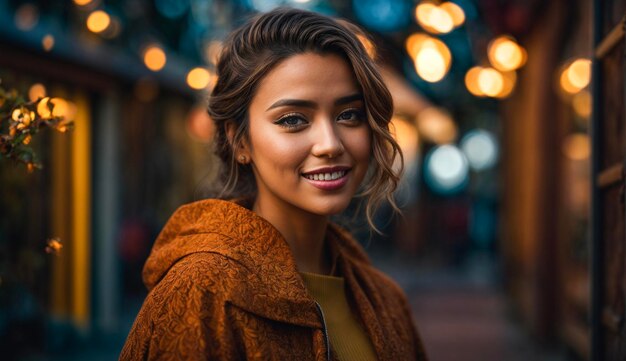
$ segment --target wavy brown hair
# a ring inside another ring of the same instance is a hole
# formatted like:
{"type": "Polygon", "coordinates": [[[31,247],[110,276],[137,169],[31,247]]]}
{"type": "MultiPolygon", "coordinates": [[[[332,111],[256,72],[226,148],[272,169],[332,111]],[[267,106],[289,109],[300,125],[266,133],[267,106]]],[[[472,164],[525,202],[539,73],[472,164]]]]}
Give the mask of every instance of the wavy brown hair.
{"type": "Polygon", "coordinates": [[[388,129],[393,110],[392,98],[379,73],[375,64],[356,35],[367,36],[356,25],[308,11],[288,8],[279,8],[256,16],[231,33],[225,42],[217,64],[217,82],[209,98],[208,111],[216,126],[215,151],[224,164],[220,176],[224,188],[219,197],[227,198],[256,196],[256,186],[251,166],[238,163],[234,151],[248,135],[248,109],[257,88],[264,76],[280,62],[294,55],[309,52],[320,54],[336,54],[342,57],[350,64],[363,95],[368,123],[371,129],[372,158],[369,169],[358,196],[367,199],[365,217],[372,228],[377,231],[373,221],[373,212],[385,199],[393,209],[398,210],[392,195],[398,185],[401,170],[397,172],[392,168],[395,159],[402,156],[401,150],[388,129]],[[234,136],[229,140],[227,134],[227,123],[235,124],[234,136]]]}

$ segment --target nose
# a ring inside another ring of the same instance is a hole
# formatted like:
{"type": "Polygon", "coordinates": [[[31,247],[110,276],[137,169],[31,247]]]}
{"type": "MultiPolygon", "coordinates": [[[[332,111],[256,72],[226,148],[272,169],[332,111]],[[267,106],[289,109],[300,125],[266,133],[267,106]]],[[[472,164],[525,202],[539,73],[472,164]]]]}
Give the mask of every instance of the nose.
{"type": "Polygon", "coordinates": [[[317,157],[323,157],[334,158],[340,156],[344,151],[343,141],[334,122],[330,119],[318,120],[314,125],[316,129],[312,133],[313,139],[312,154],[317,157]]]}

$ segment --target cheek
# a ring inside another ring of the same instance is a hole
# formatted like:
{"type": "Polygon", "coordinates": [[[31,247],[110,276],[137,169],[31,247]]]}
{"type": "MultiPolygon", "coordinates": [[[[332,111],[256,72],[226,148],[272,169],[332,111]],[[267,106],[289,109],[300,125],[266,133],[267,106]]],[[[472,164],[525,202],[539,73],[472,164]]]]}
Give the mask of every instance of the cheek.
{"type": "Polygon", "coordinates": [[[285,134],[272,129],[270,123],[270,127],[258,126],[250,128],[250,136],[251,152],[253,160],[258,164],[263,164],[263,169],[271,169],[283,171],[289,171],[294,169],[301,163],[303,156],[303,141],[298,141],[298,137],[294,137],[293,134],[285,134]]]}
{"type": "Polygon", "coordinates": [[[346,145],[352,155],[355,159],[357,161],[368,163],[370,158],[372,154],[371,147],[372,146],[371,139],[371,133],[369,127],[365,127],[361,129],[356,129],[354,133],[351,134],[346,137],[346,145]]]}

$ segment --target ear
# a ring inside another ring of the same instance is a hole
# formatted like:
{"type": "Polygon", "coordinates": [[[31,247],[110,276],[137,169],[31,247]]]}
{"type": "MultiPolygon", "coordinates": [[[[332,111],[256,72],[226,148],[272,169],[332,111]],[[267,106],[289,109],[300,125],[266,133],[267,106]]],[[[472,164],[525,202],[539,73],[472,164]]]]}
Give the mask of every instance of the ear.
{"type": "Polygon", "coordinates": [[[233,144],[237,130],[237,126],[235,122],[231,121],[227,121],[225,125],[226,135],[228,141],[231,146],[232,150],[234,154],[237,158],[241,155],[249,156],[249,149],[246,138],[240,140],[236,150],[233,144]]]}

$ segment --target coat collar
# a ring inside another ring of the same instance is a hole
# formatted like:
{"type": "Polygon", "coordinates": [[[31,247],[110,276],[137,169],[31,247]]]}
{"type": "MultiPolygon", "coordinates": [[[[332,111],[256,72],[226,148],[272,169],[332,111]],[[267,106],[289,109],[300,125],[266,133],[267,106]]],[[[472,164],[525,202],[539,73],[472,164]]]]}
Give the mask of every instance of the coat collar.
{"type": "MultiPolygon", "coordinates": [[[[288,244],[276,228],[264,219],[240,204],[222,200],[208,199],[184,205],[174,213],[158,237],[143,270],[144,283],[150,290],[159,282],[176,262],[190,254],[201,253],[217,254],[231,261],[229,272],[224,274],[224,281],[230,284],[225,293],[226,301],[247,311],[266,318],[307,327],[322,328],[315,302],[308,293],[300,275],[288,244]],[[232,267],[235,263],[239,267],[232,267]]],[[[327,239],[330,252],[344,268],[360,263],[369,265],[369,260],[359,245],[344,231],[334,224],[330,224],[327,233],[327,239]]]]}

